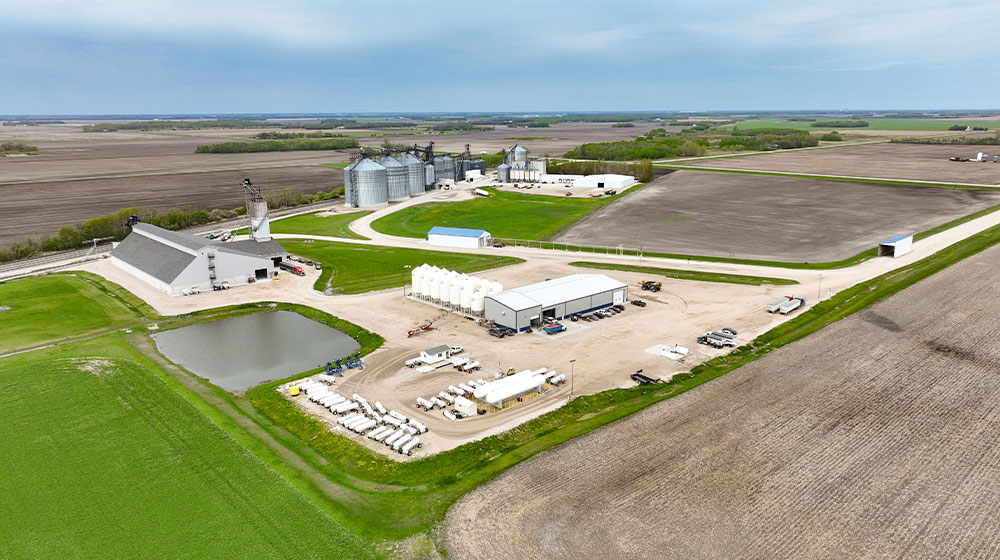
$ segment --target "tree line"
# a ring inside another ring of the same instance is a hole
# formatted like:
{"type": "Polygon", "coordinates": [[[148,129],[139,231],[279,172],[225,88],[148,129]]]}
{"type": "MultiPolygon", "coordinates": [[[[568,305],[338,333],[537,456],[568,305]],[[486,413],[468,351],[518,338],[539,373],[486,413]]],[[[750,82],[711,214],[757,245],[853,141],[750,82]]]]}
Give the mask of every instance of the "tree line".
{"type": "Polygon", "coordinates": [[[169,130],[189,130],[219,128],[239,129],[249,128],[277,127],[281,124],[260,120],[210,120],[188,121],[156,120],[154,121],[138,121],[122,123],[98,123],[83,126],[83,132],[109,132],[125,130],[144,131],[169,130]]]}
{"type": "Polygon", "coordinates": [[[333,138],[290,140],[261,140],[250,142],[227,142],[215,144],[200,145],[196,147],[195,153],[248,153],[282,151],[338,150],[343,149],[358,148],[359,144],[356,139],[343,137],[335,137],[333,138]]]}
{"type": "MultiPolygon", "coordinates": [[[[45,235],[36,241],[30,237],[23,242],[0,246],[0,263],[27,258],[46,252],[76,249],[96,238],[110,238],[118,242],[131,232],[125,224],[130,216],[137,215],[142,222],[170,230],[177,230],[237,218],[246,214],[246,206],[230,209],[197,210],[189,206],[161,213],[154,209],[130,208],[60,228],[55,236],[45,235]]],[[[313,194],[293,192],[288,188],[265,195],[269,209],[287,208],[343,197],[343,187],[338,187],[327,191],[321,191],[313,194]]]]}
{"type": "Polygon", "coordinates": [[[0,155],[9,154],[32,154],[37,153],[38,149],[37,146],[30,145],[19,142],[5,142],[0,145],[0,155]]]}

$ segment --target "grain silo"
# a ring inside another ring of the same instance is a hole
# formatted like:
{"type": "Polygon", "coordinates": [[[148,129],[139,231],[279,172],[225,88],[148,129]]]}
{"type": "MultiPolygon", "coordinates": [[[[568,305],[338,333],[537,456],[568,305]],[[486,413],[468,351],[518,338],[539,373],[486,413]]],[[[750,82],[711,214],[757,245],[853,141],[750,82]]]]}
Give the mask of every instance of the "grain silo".
{"type": "Polygon", "coordinates": [[[361,160],[356,160],[344,169],[344,181],[345,185],[344,198],[347,205],[351,206],[351,201],[357,199],[354,187],[354,182],[352,172],[360,161],[361,160]]]}
{"type": "Polygon", "coordinates": [[[423,162],[412,154],[407,153],[399,158],[399,161],[405,165],[408,173],[408,188],[410,196],[415,196],[424,194],[426,190],[425,181],[425,175],[423,162]]]}
{"type": "Polygon", "coordinates": [[[379,164],[386,168],[387,180],[388,200],[393,201],[409,200],[408,170],[406,166],[394,157],[388,155],[383,157],[379,160],[379,164]]]}
{"type": "Polygon", "coordinates": [[[505,163],[497,166],[498,180],[501,182],[510,182],[510,176],[511,166],[505,163]]]}
{"type": "Polygon", "coordinates": [[[454,181],[455,179],[455,172],[454,161],[449,155],[434,157],[435,181],[449,180],[454,181]]]}
{"type": "Polygon", "coordinates": [[[370,207],[388,204],[388,193],[387,172],[385,167],[365,157],[357,163],[350,172],[353,194],[353,198],[346,201],[348,205],[354,207],[370,207]]]}
{"type": "Polygon", "coordinates": [[[425,189],[431,188],[435,183],[435,170],[433,164],[426,164],[424,170],[425,168],[425,189]]]}

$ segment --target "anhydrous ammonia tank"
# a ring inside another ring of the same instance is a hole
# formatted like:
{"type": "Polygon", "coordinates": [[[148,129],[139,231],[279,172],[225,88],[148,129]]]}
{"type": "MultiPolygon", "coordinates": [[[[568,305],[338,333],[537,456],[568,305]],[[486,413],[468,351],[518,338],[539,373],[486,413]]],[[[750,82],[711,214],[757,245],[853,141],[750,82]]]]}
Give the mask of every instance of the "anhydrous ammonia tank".
{"type": "Polygon", "coordinates": [[[412,154],[406,153],[398,159],[407,168],[407,183],[410,196],[417,196],[425,193],[425,175],[423,162],[412,154]]]}
{"type": "Polygon", "coordinates": [[[451,306],[455,307],[459,307],[461,303],[461,285],[457,284],[451,284],[450,289],[450,302],[451,306]]]}
{"type": "Polygon", "coordinates": [[[472,313],[476,314],[480,314],[484,312],[485,304],[485,297],[482,293],[477,293],[472,297],[471,306],[472,313]]]}
{"type": "Polygon", "coordinates": [[[489,295],[494,295],[498,294],[503,291],[502,285],[498,282],[492,282],[489,289],[489,295]]]}
{"type": "Polygon", "coordinates": [[[478,291],[484,293],[488,294],[491,286],[492,282],[486,279],[480,279],[478,289],[478,291]]]}

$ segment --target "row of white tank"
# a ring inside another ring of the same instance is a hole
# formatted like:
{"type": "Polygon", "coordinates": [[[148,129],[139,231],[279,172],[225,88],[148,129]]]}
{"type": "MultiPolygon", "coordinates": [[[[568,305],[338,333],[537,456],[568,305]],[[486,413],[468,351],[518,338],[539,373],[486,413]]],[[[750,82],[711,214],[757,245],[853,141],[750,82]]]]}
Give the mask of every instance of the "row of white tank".
{"type": "Polygon", "coordinates": [[[498,294],[504,290],[500,283],[425,264],[413,269],[411,275],[412,293],[414,297],[452,309],[459,309],[467,313],[480,314],[484,312],[486,297],[498,294]]]}

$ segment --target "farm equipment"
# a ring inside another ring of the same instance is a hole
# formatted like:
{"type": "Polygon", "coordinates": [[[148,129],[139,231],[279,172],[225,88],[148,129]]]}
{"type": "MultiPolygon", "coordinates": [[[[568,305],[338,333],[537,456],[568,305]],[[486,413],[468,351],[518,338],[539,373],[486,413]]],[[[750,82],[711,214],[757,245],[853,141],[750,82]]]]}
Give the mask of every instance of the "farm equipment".
{"type": "Polygon", "coordinates": [[[657,281],[645,280],[638,283],[642,290],[656,292],[660,291],[662,287],[662,283],[657,281]]]}
{"type": "Polygon", "coordinates": [[[440,315],[408,331],[408,338],[420,333],[432,330],[434,329],[433,324],[449,315],[451,311],[446,311],[440,315]]]}
{"type": "Polygon", "coordinates": [[[654,383],[660,381],[647,376],[646,376],[641,373],[642,370],[639,371],[631,375],[631,379],[641,385],[649,384],[654,383]]]}
{"type": "Polygon", "coordinates": [[[324,372],[328,375],[342,376],[343,368],[340,364],[340,360],[337,360],[337,364],[335,365],[331,362],[327,362],[325,368],[324,372]]]}

